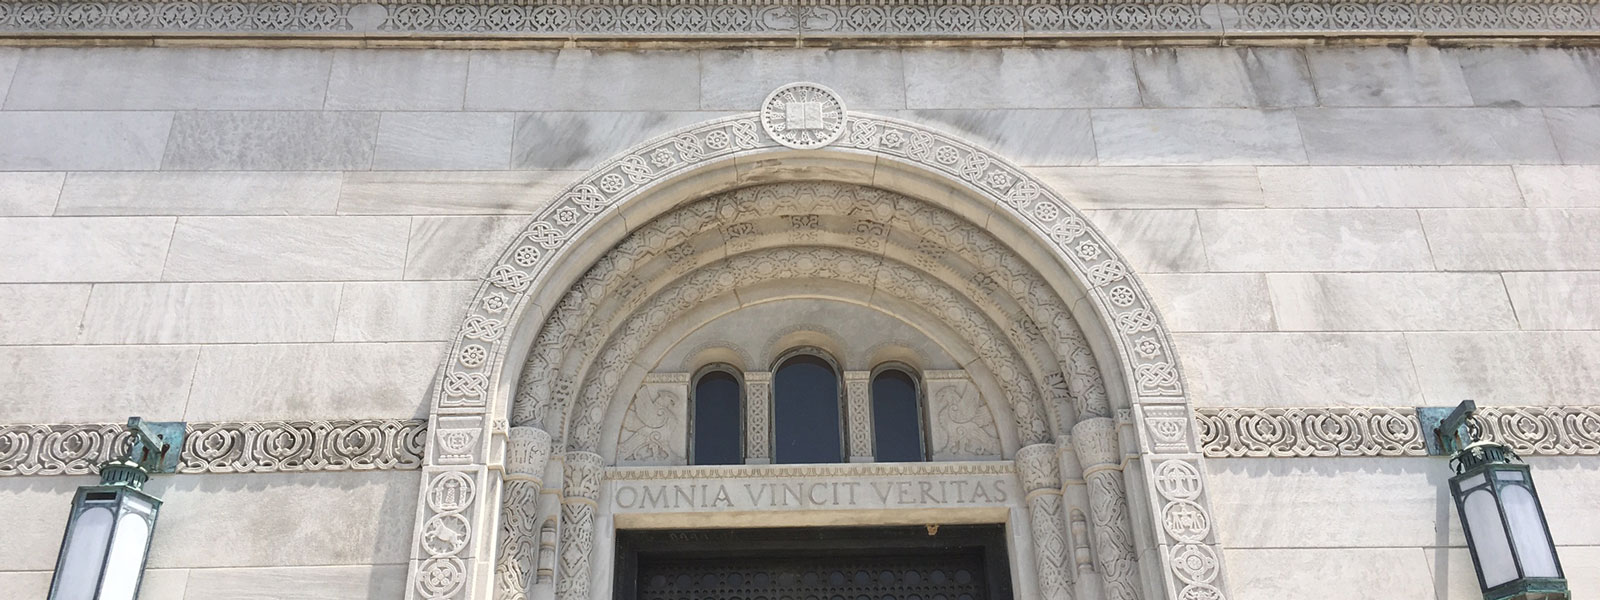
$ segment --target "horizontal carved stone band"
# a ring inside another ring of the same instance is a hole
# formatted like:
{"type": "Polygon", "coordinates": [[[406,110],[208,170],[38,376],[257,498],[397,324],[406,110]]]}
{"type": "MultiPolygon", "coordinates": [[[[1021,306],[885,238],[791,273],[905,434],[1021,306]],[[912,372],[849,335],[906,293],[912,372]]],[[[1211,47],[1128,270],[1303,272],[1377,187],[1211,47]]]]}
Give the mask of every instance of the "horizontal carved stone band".
{"type": "Polygon", "coordinates": [[[1197,37],[1302,34],[1493,36],[1500,35],[1594,35],[1600,32],[1600,5],[1594,0],[1502,0],[1470,1],[1404,0],[1359,1],[1325,0],[1214,1],[1110,0],[1059,2],[1012,0],[954,0],[883,3],[854,0],[727,0],[687,3],[617,0],[540,2],[400,3],[246,1],[242,2],[105,0],[96,2],[0,1],[0,34],[51,35],[316,35],[370,37],[446,34],[542,38],[719,38],[723,39],[891,37],[910,38],[1027,38],[1174,35],[1197,37]]]}
{"type": "MultiPolygon", "coordinates": [[[[1425,456],[1424,434],[1414,408],[1346,408],[1196,408],[1196,419],[1200,428],[1204,455],[1213,457],[1425,456]]],[[[1480,407],[1474,417],[1484,437],[1506,443],[1521,455],[1600,455],[1600,407],[1480,407]]]]}
{"type": "MultiPolygon", "coordinates": [[[[334,420],[326,421],[190,423],[179,473],[207,473],[418,469],[422,463],[427,422],[423,420],[334,420]]],[[[1195,410],[1206,457],[1426,456],[1420,422],[1411,408],[1311,408],[1203,408],[1195,410]]],[[[95,467],[128,443],[129,436],[122,424],[0,425],[0,476],[93,474],[95,467]]],[[[1503,441],[1522,455],[1600,455],[1600,407],[1480,407],[1476,419],[1488,438],[1503,441]]],[[[822,465],[801,467],[619,468],[608,470],[607,479],[661,479],[752,476],[809,477],[844,469],[854,474],[872,475],[875,465],[822,465]]],[[[979,475],[1011,472],[1008,463],[954,463],[911,467],[942,475],[979,475]]]]}
{"type": "MultiPolygon", "coordinates": [[[[179,473],[212,473],[418,469],[422,464],[427,423],[423,420],[332,420],[213,423],[189,423],[179,473]]],[[[94,473],[96,466],[128,446],[130,436],[122,424],[76,424],[68,425],[0,425],[0,475],[73,475],[94,473]]]]}

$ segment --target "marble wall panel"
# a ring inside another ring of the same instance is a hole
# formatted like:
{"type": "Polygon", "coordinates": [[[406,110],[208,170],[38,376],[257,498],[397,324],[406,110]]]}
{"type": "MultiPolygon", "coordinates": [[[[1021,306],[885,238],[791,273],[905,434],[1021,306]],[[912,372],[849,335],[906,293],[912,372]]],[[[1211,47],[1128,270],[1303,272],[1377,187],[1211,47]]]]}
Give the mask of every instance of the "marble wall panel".
{"type": "Polygon", "coordinates": [[[1533,208],[1586,207],[1600,208],[1600,166],[1561,166],[1517,165],[1513,169],[1527,206],[1533,208]]]}
{"type": "Polygon", "coordinates": [[[527,224],[528,218],[516,216],[420,216],[413,218],[405,268],[405,279],[420,280],[465,280],[483,276],[527,224]]]}
{"type": "Polygon", "coordinates": [[[162,154],[174,121],[173,112],[131,112],[109,111],[80,112],[0,111],[0,171],[77,170],[153,170],[162,167],[162,154]]]}
{"type": "Polygon", "coordinates": [[[379,119],[378,113],[360,112],[182,112],[173,120],[171,137],[162,166],[171,170],[363,170],[371,168],[379,119]]]}
{"type": "Polygon", "coordinates": [[[96,284],[83,315],[79,343],[98,344],[156,344],[332,341],[340,294],[340,283],[197,283],[183,284],[155,283],[151,284],[96,284]]]}
{"type": "Polygon", "coordinates": [[[22,51],[18,48],[0,48],[0,98],[4,98],[8,94],[10,84],[14,76],[22,51]]]}
{"type": "MultiPolygon", "coordinates": [[[[1540,501],[1545,510],[1552,537],[1557,546],[1600,546],[1600,521],[1593,518],[1594,506],[1600,506],[1600,467],[1592,456],[1540,456],[1525,459],[1532,469],[1535,484],[1539,488],[1540,501]]],[[[1596,563],[1566,562],[1562,565],[1573,575],[1587,574],[1588,581],[1596,581],[1595,570],[1586,566],[1596,563]]]]}
{"type": "Polygon", "coordinates": [[[503,170],[509,167],[514,120],[512,113],[457,112],[388,112],[381,116],[372,168],[382,170],[474,170],[503,170]]]}
{"type": "MultiPolygon", "coordinates": [[[[1464,547],[1426,548],[1434,585],[1438,592],[1437,600],[1481,600],[1483,596],[1477,580],[1475,567],[1469,550],[1464,547]]],[[[1557,555],[1562,564],[1572,598],[1588,598],[1600,593],[1600,570],[1586,567],[1600,563],[1600,546],[1557,546],[1557,555]]]]}
{"type": "Polygon", "coordinates": [[[188,217],[180,219],[174,233],[164,278],[170,281],[205,281],[399,279],[404,269],[410,219],[405,217],[188,217]]]}
{"type": "Polygon", "coordinates": [[[1540,332],[1406,333],[1406,340],[1424,396],[1432,405],[1453,405],[1463,399],[1474,399],[1483,404],[1550,405],[1592,404],[1595,389],[1600,386],[1600,372],[1590,367],[1600,363],[1600,332],[1581,331],[1577,332],[1540,332]]]}
{"type": "Polygon", "coordinates": [[[1327,167],[1268,166],[1259,168],[1260,183],[1267,206],[1288,208],[1339,207],[1512,207],[1521,205],[1518,180],[1508,166],[1434,167],[1327,167]]]}
{"type": "Polygon", "coordinates": [[[251,344],[205,346],[194,371],[193,398],[184,417],[189,421],[258,420],[310,418],[419,418],[427,415],[427,394],[445,350],[444,343],[341,343],[337,344],[251,344]]]}
{"type": "Polygon", "coordinates": [[[196,569],[189,573],[185,600],[209,600],[215,598],[226,598],[244,600],[268,600],[276,592],[291,590],[296,600],[392,600],[405,597],[407,564],[384,565],[196,569]]]}
{"type": "MultiPolygon", "coordinates": [[[[189,571],[185,569],[147,569],[144,574],[138,596],[138,600],[185,600],[185,588],[189,571]]],[[[0,572],[0,589],[6,590],[9,595],[16,598],[47,598],[53,575],[53,571],[14,571],[12,572],[0,572]]],[[[56,539],[57,548],[39,548],[53,558],[61,540],[56,539]]],[[[63,503],[71,502],[69,497],[63,503]]]]}
{"type": "Polygon", "coordinates": [[[1141,273],[1141,280],[1149,291],[1166,324],[1172,331],[1184,332],[1270,331],[1276,329],[1272,304],[1264,275],[1247,273],[1141,273]]]}
{"type": "Polygon", "coordinates": [[[513,169],[589,169],[636,144],[655,136],[726,114],[688,111],[667,112],[648,110],[627,112],[542,112],[520,115],[516,120],[511,159],[513,169]]]}
{"type": "Polygon", "coordinates": [[[404,215],[445,214],[533,214],[546,205],[581,175],[581,171],[523,171],[500,172],[442,171],[432,172],[345,172],[338,208],[339,214],[389,214],[404,215]]]}
{"type": "Polygon", "coordinates": [[[65,174],[50,172],[0,172],[0,217],[9,216],[48,216],[53,213],[60,195],[65,174]]]}
{"type": "Polygon", "coordinates": [[[1006,48],[1002,49],[916,49],[903,52],[906,86],[906,104],[908,108],[1043,108],[1138,107],[1141,103],[1130,50],[1114,48],[1072,49],[1006,48]]]}
{"type": "Polygon", "coordinates": [[[69,344],[76,339],[84,309],[88,302],[91,286],[87,284],[0,284],[0,345],[49,344],[69,344]]]}
{"type": "Polygon", "coordinates": [[[1293,112],[1281,110],[1216,109],[1143,109],[1133,110],[1104,109],[1091,111],[1097,152],[1101,165],[1211,164],[1303,164],[1307,160],[1293,112]]]}
{"type": "Polygon", "coordinates": [[[185,172],[81,172],[68,174],[55,213],[61,215],[307,215],[332,214],[339,200],[340,178],[336,173],[185,172]]]}
{"type": "Polygon", "coordinates": [[[4,107],[8,110],[315,110],[323,108],[332,53],[324,50],[300,49],[196,48],[101,48],[89,53],[77,48],[34,48],[24,51],[4,107]]]}
{"type": "Polygon", "coordinates": [[[469,110],[579,111],[586,110],[692,110],[700,107],[700,58],[697,53],[677,51],[622,51],[570,48],[557,51],[477,51],[471,54],[464,106],[469,110]]]}
{"type": "Polygon", "coordinates": [[[146,281],[159,279],[167,250],[172,238],[175,219],[158,217],[56,218],[19,218],[0,218],[0,280],[6,282],[75,282],[146,281]]]}
{"type": "Polygon", "coordinates": [[[1421,210],[1421,220],[1436,263],[1441,270],[1590,270],[1600,262],[1600,209],[1514,209],[1464,210],[1421,210]]]}
{"type": "Polygon", "coordinates": [[[1180,333],[1175,336],[1178,352],[1182,361],[1194,406],[1417,406],[1424,398],[1411,365],[1414,350],[1408,349],[1405,337],[1398,333],[1180,333]]]}
{"type": "Polygon", "coordinates": [[[700,108],[710,110],[755,111],[774,89],[794,81],[809,81],[827,86],[840,94],[849,109],[878,111],[905,107],[905,82],[900,51],[871,49],[796,49],[759,49],[711,50],[700,53],[700,108]]]}
{"type": "Polygon", "coordinates": [[[1081,209],[1200,208],[1251,208],[1264,206],[1261,184],[1254,167],[1243,166],[1199,167],[1078,167],[1034,168],[1028,170],[1070,203],[1081,209]]]}
{"type": "Polygon", "coordinates": [[[1416,213],[1410,210],[1379,209],[1277,210],[1199,210],[1199,221],[1211,269],[1223,271],[1396,271],[1432,270],[1433,262],[1416,213]]]}
{"type": "Polygon", "coordinates": [[[962,137],[984,145],[1009,160],[1025,166],[1048,165],[1078,165],[1093,164],[1096,159],[1095,143],[1088,110],[931,110],[897,111],[893,116],[955,133],[962,137]]]}
{"type": "Polygon", "coordinates": [[[1600,109],[1582,108],[1551,108],[1543,110],[1563,163],[1568,164],[1600,164],[1600,109]]]}
{"type": "Polygon", "coordinates": [[[1266,275],[1279,330],[1348,331],[1511,330],[1517,328],[1518,323],[1500,276],[1494,273],[1281,273],[1266,275]]]}
{"type": "Polygon", "coordinates": [[[1385,165],[1557,163],[1562,160],[1541,112],[1531,109],[1489,108],[1296,108],[1300,131],[1304,137],[1306,154],[1312,164],[1335,165],[1385,165]]]}
{"type": "Polygon", "coordinates": [[[1566,330],[1600,330],[1600,289],[1600,272],[1503,272],[1502,277],[1521,328],[1527,330],[1561,329],[1566,330]]]}
{"type": "Polygon", "coordinates": [[[1112,245],[1126,257],[1134,270],[1140,273],[1206,271],[1206,258],[1195,210],[1096,210],[1086,212],[1089,219],[1105,234],[1112,245]]]}
{"type": "Polygon", "coordinates": [[[0,346],[0,422],[25,423],[120,422],[133,414],[153,420],[181,420],[199,352],[195,347],[121,346],[117,347],[53,346],[0,346]]]}
{"type": "Polygon", "coordinates": [[[1390,600],[1400,598],[1426,600],[1434,598],[1435,591],[1432,580],[1422,574],[1430,572],[1424,548],[1408,548],[1272,549],[1225,549],[1224,556],[1232,597],[1241,600],[1273,600],[1314,596],[1328,600],[1390,600]]]}
{"type": "Polygon", "coordinates": [[[1170,108],[1181,107],[1279,107],[1316,105],[1316,99],[1302,51],[1291,48],[1151,48],[1133,49],[1134,64],[1145,106],[1170,108]]]}
{"type": "MultiPolygon", "coordinates": [[[[1455,510],[1446,487],[1451,472],[1444,459],[1428,457],[1260,459],[1207,459],[1206,464],[1214,516],[1224,525],[1218,533],[1220,542],[1228,549],[1324,549],[1347,548],[1365,552],[1375,548],[1393,548],[1465,545],[1459,526],[1440,528],[1437,523],[1455,510]]],[[[1428,574],[1422,565],[1411,577],[1423,581],[1428,574]]],[[[1245,589],[1234,581],[1235,592],[1245,589]]],[[[1236,563],[1229,561],[1230,577],[1234,568],[1236,563]]],[[[1393,596],[1419,599],[1429,596],[1393,596]]]]}
{"type": "Polygon", "coordinates": [[[170,475],[153,478],[147,488],[165,499],[158,531],[153,540],[148,564],[154,568],[181,566],[195,568],[312,566],[329,565],[383,565],[401,563],[409,556],[420,472],[416,471],[333,472],[170,475]]]}
{"type": "Polygon", "coordinates": [[[1542,48],[1501,46],[1447,49],[1446,53],[1454,55],[1461,66],[1474,100],[1481,105],[1526,106],[1600,106],[1600,54],[1591,48],[1542,48]]]}
{"type": "Polygon", "coordinates": [[[1474,102],[1455,54],[1446,53],[1435,47],[1418,45],[1413,46],[1325,48],[1308,51],[1306,56],[1318,98],[1323,106],[1469,106],[1474,102]]]}
{"type": "Polygon", "coordinates": [[[427,281],[423,282],[353,282],[344,284],[340,299],[335,341],[450,341],[459,326],[467,306],[480,284],[476,281],[427,281]]]}
{"type": "Polygon", "coordinates": [[[334,52],[324,110],[405,110],[428,111],[459,110],[463,108],[470,52],[446,50],[390,50],[342,50],[334,52]]]}

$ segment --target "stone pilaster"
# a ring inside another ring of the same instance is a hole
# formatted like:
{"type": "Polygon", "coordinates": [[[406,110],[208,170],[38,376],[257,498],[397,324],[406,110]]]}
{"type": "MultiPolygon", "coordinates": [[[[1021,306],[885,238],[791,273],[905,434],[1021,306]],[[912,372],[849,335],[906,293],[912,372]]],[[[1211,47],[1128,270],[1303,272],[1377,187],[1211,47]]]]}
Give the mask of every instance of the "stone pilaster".
{"type": "Polygon", "coordinates": [[[874,435],[871,414],[870,383],[871,373],[866,371],[846,371],[845,376],[849,457],[849,462],[874,462],[874,435]]]}
{"type": "Polygon", "coordinates": [[[1015,460],[1022,485],[1026,495],[1040,596],[1046,600],[1073,600],[1073,586],[1067,564],[1068,542],[1064,534],[1061,487],[1056,460],[1056,447],[1052,444],[1035,444],[1023,448],[1017,452],[1015,460]]]}
{"type": "Polygon", "coordinates": [[[745,456],[747,464],[768,464],[772,463],[771,442],[771,392],[772,372],[746,372],[744,376],[746,391],[746,447],[745,456]]]}

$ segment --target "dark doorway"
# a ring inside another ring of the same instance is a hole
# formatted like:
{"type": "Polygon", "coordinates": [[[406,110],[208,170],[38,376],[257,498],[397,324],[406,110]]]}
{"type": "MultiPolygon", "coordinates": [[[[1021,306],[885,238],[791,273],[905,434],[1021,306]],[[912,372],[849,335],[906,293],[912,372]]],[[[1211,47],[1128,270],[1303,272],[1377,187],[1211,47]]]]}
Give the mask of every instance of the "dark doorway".
{"type": "Polygon", "coordinates": [[[820,528],[663,531],[618,531],[616,595],[617,600],[898,600],[1012,600],[1003,526],[984,526],[943,526],[931,531],[926,527],[820,528]]]}

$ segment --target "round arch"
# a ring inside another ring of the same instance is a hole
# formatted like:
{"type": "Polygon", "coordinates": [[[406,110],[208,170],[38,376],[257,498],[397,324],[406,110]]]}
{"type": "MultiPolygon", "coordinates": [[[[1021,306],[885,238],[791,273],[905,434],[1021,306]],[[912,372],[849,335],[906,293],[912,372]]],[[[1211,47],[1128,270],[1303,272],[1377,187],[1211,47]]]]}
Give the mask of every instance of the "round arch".
{"type": "MultiPolygon", "coordinates": [[[[909,122],[845,110],[838,97],[837,132],[825,140],[811,135],[801,142],[763,127],[763,115],[782,108],[769,102],[764,111],[722,118],[660,136],[630,149],[586,174],[532,219],[484,276],[445,360],[430,402],[430,429],[407,590],[408,598],[487,600],[493,596],[496,554],[504,530],[535,519],[534,510],[500,512],[501,498],[522,495],[528,507],[542,503],[540,489],[561,487],[561,521],[592,519],[605,465],[596,453],[553,450],[550,432],[510,425],[509,417],[520,367],[546,318],[590,266],[633,230],[686,201],[755,184],[790,181],[828,181],[867,185],[923,200],[985,227],[1035,266],[1070,304],[1119,409],[1115,417],[1080,423],[1051,443],[1034,444],[1016,452],[1017,471],[1030,500],[1059,492],[1064,477],[1091,478],[1111,469],[1127,479],[1125,505],[1131,510],[1143,561],[1137,589],[1107,593],[1106,598],[1221,599],[1225,588],[1196,435],[1171,341],[1149,298],[1125,261],[1083,215],[1034,177],[991,152],[949,134],[909,122]],[[1075,447],[1084,467],[1074,474],[1055,458],[1075,447]]],[[[583,557],[583,576],[558,578],[557,595],[564,600],[589,598],[586,557],[593,549],[592,539],[563,536],[562,569],[570,556],[583,557]]],[[[1040,570],[1040,589],[1055,591],[1045,597],[1071,597],[1070,574],[1040,570]]],[[[1036,547],[1061,546],[1061,530],[1041,531],[1041,512],[1032,518],[1036,547]]]]}

